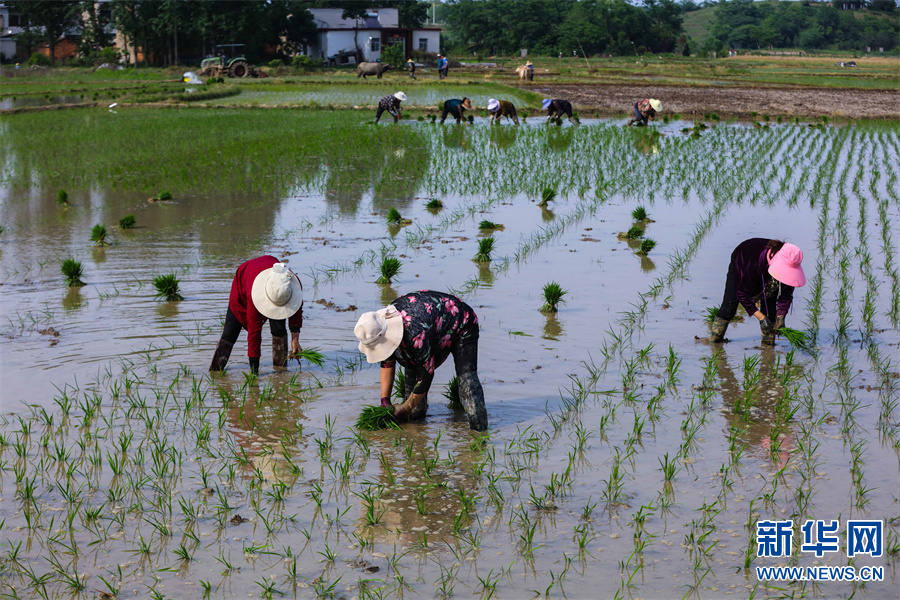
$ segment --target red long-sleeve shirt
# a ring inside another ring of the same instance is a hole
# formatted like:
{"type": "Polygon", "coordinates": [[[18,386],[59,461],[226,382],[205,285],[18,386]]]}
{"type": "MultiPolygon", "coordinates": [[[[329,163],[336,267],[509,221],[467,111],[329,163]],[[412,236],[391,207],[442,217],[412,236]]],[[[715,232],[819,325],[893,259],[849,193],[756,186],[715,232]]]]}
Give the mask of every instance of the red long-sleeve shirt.
{"type": "MultiPolygon", "coordinates": [[[[254,280],[263,271],[270,268],[280,261],[275,257],[267,255],[246,262],[240,265],[233,280],[229,303],[229,308],[241,325],[248,333],[248,357],[261,357],[261,330],[268,317],[260,313],[252,302],[251,292],[254,280]]],[[[293,330],[302,327],[302,303],[297,312],[288,319],[288,325],[293,330]]]]}

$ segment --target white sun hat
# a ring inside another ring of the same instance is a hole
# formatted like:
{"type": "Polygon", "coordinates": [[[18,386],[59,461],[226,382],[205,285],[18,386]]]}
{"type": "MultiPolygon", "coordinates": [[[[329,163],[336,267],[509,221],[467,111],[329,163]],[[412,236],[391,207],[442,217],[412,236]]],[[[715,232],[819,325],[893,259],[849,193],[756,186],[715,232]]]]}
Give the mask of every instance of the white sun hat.
{"type": "Polygon", "coordinates": [[[407,97],[405,93],[401,92],[396,93],[392,95],[397,99],[401,101],[406,101],[407,97]]]}
{"type": "Polygon", "coordinates": [[[661,101],[660,101],[656,99],[649,99],[649,102],[653,109],[658,112],[662,110],[662,106],[661,101]]]}
{"type": "Polygon", "coordinates": [[[296,275],[289,270],[285,263],[276,263],[272,267],[261,272],[254,280],[251,290],[251,298],[254,305],[259,312],[270,319],[285,319],[294,315],[303,303],[303,296],[301,284],[296,275]]]}
{"type": "Polygon", "coordinates": [[[487,106],[488,110],[492,112],[496,111],[499,107],[499,101],[495,99],[491,98],[488,102],[487,106]]]}
{"type": "Polygon", "coordinates": [[[366,355],[367,362],[372,363],[378,362],[388,359],[394,352],[400,344],[404,334],[403,320],[399,311],[392,305],[376,311],[370,311],[361,315],[354,329],[354,333],[359,341],[358,350],[366,355]]]}

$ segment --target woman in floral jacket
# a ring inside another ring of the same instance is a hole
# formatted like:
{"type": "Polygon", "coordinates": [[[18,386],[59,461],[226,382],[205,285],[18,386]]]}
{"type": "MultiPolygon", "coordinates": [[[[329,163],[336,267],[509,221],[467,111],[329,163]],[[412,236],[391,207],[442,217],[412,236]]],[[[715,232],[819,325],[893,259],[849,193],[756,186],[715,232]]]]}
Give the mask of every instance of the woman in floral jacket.
{"type": "Polygon", "coordinates": [[[427,395],[436,369],[452,354],[458,379],[460,400],[468,416],[471,429],[481,431],[487,430],[487,417],[482,386],[477,375],[477,349],[479,333],[478,319],[472,308],[456,297],[446,293],[431,291],[421,291],[403,295],[383,309],[362,314],[353,332],[359,340],[359,350],[365,354],[369,363],[380,362],[381,406],[391,406],[390,398],[397,362],[405,368],[406,402],[395,407],[395,416],[398,420],[421,419],[427,415],[427,395]]]}

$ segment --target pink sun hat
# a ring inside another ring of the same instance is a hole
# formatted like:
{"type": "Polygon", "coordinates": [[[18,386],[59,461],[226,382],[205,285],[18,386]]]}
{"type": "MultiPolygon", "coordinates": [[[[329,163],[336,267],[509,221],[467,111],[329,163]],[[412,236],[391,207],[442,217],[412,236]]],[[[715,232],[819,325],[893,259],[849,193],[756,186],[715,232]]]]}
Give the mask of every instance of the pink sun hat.
{"type": "Polygon", "coordinates": [[[783,284],[795,287],[803,287],[807,281],[801,265],[803,254],[801,250],[795,245],[786,242],[779,251],[770,259],[768,271],[770,275],[783,284]]]}

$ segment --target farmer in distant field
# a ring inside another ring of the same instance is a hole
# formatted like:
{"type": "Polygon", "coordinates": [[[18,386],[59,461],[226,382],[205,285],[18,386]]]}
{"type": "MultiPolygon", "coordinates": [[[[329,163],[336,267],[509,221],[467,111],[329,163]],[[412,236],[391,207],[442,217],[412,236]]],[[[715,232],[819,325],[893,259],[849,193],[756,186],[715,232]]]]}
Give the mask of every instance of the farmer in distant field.
{"type": "Polygon", "coordinates": [[[802,251],[797,246],[778,240],[751,238],[736,247],[732,254],[726,280],[724,296],[713,325],[709,341],[716,343],[722,342],[731,319],[735,316],[738,304],[742,305],[748,313],[759,320],[763,344],[774,345],[775,331],[785,326],[785,317],[791,307],[794,288],[804,286],[806,281],[801,264],[803,257],[802,251]]]}
{"type": "Polygon", "coordinates": [[[492,126],[495,122],[499,125],[502,117],[506,116],[512,120],[517,125],[519,125],[515,107],[511,102],[500,100],[492,99],[489,99],[487,107],[488,111],[492,114],[491,121],[492,126]]]}
{"type": "Polygon", "coordinates": [[[442,125],[449,114],[451,115],[456,119],[456,123],[465,122],[464,114],[465,110],[471,110],[472,106],[469,99],[465,97],[462,99],[450,99],[444,102],[440,122],[442,125]]]}
{"type": "Polygon", "coordinates": [[[560,121],[565,114],[572,124],[579,122],[573,116],[572,104],[567,100],[561,99],[544,99],[542,103],[543,109],[548,111],[547,123],[554,119],[559,119],[560,121]]]}
{"type": "Polygon", "coordinates": [[[527,71],[526,72],[526,77],[528,81],[534,81],[534,66],[531,60],[527,61],[525,66],[527,71]]]}
{"type": "Polygon", "coordinates": [[[248,261],[240,265],[233,280],[223,331],[210,366],[210,371],[222,371],[225,367],[242,328],[248,332],[248,354],[251,372],[258,373],[261,351],[261,333],[264,322],[268,319],[272,336],[273,366],[286,368],[288,360],[287,331],[285,325],[286,319],[291,332],[291,352],[300,352],[299,333],[302,323],[302,311],[303,299],[302,286],[297,276],[275,257],[266,255],[248,261]]]}
{"type": "Polygon", "coordinates": [[[385,111],[392,115],[395,123],[401,118],[400,103],[408,98],[406,96],[403,92],[399,92],[382,98],[379,102],[376,113],[375,120],[376,125],[385,111]]]}
{"type": "Polygon", "coordinates": [[[662,111],[662,106],[661,101],[654,99],[644,99],[634,104],[634,111],[635,117],[628,121],[628,125],[636,124],[646,126],[648,125],[648,121],[652,121],[658,112],[662,111]]]}
{"type": "Polygon", "coordinates": [[[460,401],[467,415],[471,429],[481,431],[487,430],[487,418],[483,390],[477,372],[477,356],[479,332],[478,320],[474,311],[460,299],[446,293],[431,291],[421,291],[401,296],[385,308],[361,315],[353,331],[359,340],[359,349],[370,363],[380,362],[381,405],[389,408],[397,362],[405,368],[405,402],[394,406],[394,416],[399,421],[423,419],[426,415],[428,406],[427,395],[436,369],[452,354],[458,381],[460,401]]]}
{"type": "Polygon", "coordinates": [[[416,69],[416,67],[415,63],[412,59],[408,59],[407,64],[407,65],[409,72],[409,77],[415,80],[417,80],[417,79],[414,74],[416,69]]]}
{"type": "Polygon", "coordinates": [[[445,79],[448,77],[449,67],[449,62],[446,56],[442,55],[439,55],[438,62],[439,79],[445,79]]]}

